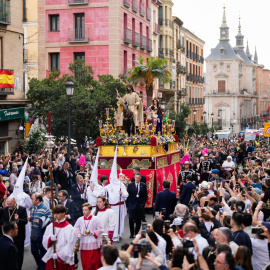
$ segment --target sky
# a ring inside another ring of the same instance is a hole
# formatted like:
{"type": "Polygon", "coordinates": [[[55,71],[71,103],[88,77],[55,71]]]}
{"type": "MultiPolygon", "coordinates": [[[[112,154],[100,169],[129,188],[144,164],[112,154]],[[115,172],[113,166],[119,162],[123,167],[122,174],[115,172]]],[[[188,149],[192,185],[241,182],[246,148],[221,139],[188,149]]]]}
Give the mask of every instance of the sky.
{"type": "Polygon", "coordinates": [[[219,28],[222,22],[223,8],[225,3],[226,11],[227,25],[229,26],[230,36],[230,43],[234,48],[236,43],[235,37],[238,32],[239,15],[241,19],[242,33],[244,36],[244,44],[246,49],[247,40],[248,40],[250,52],[254,57],[255,50],[255,46],[257,47],[258,61],[267,68],[270,69],[270,55],[269,51],[270,43],[270,33],[269,29],[270,23],[270,18],[269,14],[270,6],[270,0],[198,0],[173,0],[174,4],[173,11],[173,15],[178,17],[184,22],[183,26],[188,29],[200,38],[205,41],[204,54],[205,59],[210,53],[210,49],[217,46],[220,33],[219,28]]]}

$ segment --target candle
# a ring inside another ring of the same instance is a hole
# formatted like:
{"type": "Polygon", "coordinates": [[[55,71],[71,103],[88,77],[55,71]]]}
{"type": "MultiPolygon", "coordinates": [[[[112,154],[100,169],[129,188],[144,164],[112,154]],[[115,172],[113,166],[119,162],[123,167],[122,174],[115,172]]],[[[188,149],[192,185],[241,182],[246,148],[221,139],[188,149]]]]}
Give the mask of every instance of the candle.
{"type": "Polygon", "coordinates": [[[114,124],[116,128],[117,125],[117,119],[115,119],[114,124]]]}
{"type": "Polygon", "coordinates": [[[51,113],[49,110],[48,115],[48,133],[51,134],[51,113]]]}
{"type": "Polygon", "coordinates": [[[104,132],[107,132],[107,126],[105,124],[104,128],[104,132]]]}
{"type": "Polygon", "coordinates": [[[169,110],[167,110],[165,114],[168,116],[169,116],[169,110]]]}
{"type": "Polygon", "coordinates": [[[138,126],[141,127],[141,121],[138,121],[138,126]]]}
{"type": "Polygon", "coordinates": [[[175,126],[175,120],[172,121],[173,126],[175,126]]]}
{"type": "Polygon", "coordinates": [[[109,108],[106,108],[106,116],[110,115],[109,114],[109,108]]]}
{"type": "Polygon", "coordinates": [[[101,130],[102,126],[102,120],[99,120],[99,127],[101,130]]]}
{"type": "Polygon", "coordinates": [[[158,125],[157,124],[157,119],[154,119],[154,126],[158,125]]]}
{"type": "Polygon", "coordinates": [[[169,125],[169,129],[171,132],[172,128],[172,125],[169,125]]]}
{"type": "Polygon", "coordinates": [[[146,125],[146,131],[149,131],[149,125],[146,125]]]}

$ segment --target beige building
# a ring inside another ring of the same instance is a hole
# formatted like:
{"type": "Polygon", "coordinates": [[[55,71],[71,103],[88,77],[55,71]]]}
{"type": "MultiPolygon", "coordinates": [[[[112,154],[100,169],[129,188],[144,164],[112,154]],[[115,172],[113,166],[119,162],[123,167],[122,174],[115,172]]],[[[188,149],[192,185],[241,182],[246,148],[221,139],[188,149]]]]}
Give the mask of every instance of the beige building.
{"type": "Polygon", "coordinates": [[[28,81],[32,78],[38,78],[38,0],[23,0],[23,21],[22,25],[24,30],[24,44],[23,51],[24,73],[24,88],[27,93],[28,85],[28,81]]]}
{"type": "Polygon", "coordinates": [[[14,70],[14,88],[0,88],[0,154],[13,151],[18,141],[23,138],[23,131],[18,128],[23,126],[24,111],[24,107],[27,103],[25,99],[25,93],[23,85],[23,55],[24,31],[22,26],[23,10],[22,6],[24,2],[20,1],[15,1],[17,2],[6,0],[1,0],[0,9],[0,70],[14,70]]]}

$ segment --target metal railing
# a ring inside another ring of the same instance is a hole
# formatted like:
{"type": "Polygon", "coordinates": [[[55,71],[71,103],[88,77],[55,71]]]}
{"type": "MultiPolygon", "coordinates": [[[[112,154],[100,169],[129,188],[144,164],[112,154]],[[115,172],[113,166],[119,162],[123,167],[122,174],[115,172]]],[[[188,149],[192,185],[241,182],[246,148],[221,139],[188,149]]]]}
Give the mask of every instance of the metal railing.
{"type": "Polygon", "coordinates": [[[127,28],[125,29],[124,38],[124,42],[128,44],[131,44],[132,42],[132,30],[127,28]]]}
{"type": "Polygon", "coordinates": [[[133,32],[132,41],[132,45],[135,47],[139,47],[140,45],[140,34],[136,32],[133,32]]]}
{"type": "Polygon", "coordinates": [[[147,50],[148,52],[152,52],[152,40],[150,39],[148,39],[147,50]]]}
{"type": "Polygon", "coordinates": [[[128,8],[130,8],[130,0],[124,0],[124,6],[128,8]]]}
{"type": "Polygon", "coordinates": [[[178,40],[176,42],[176,48],[179,49],[181,48],[181,42],[182,41],[178,40]]]}
{"type": "Polygon", "coordinates": [[[144,50],[148,49],[147,48],[147,37],[142,35],[140,48],[144,50]]]}
{"type": "Polygon", "coordinates": [[[10,24],[11,20],[10,19],[11,15],[10,10],[10,1],[8,0],[1,0],[0,3],[0,24],[10,24]]]}
{"type": "Polygon", "coordinates": [[[154,34],[159,35],[160,33],[160,25],[155,23],[154,25],[154,29],[153,30],[154,34]]]}
{"type": "Polygon", "coordinates": [[[68,31],[68,42],[89,42],[89,36],[88,34],[89,28],[69,28],[68,31]]]}
{"type": "Polygon", "coordinates": [[[25,47],[23,50],[23,62],[26,63],[27,63],[27,50],[25,47]]]}
{"type": "Polygon", "coordinates": [[[144,17],[145,15],[145,6],[141,1],[140,6],[140,15],[144,17]]]}
{"type": "Polygon", "coordinates": [[[132,0],[132,10],[137,13],[138,11],[138,0],[132,0]]]}
{"type": "Polygon", "coordinates": [[[159,25],[163,25],[163,18],[158,18],[158,23],[159,25]]]}
{"type": "Polygon", "coordinates": [[[164,49],[163,48],[159,48],[158,53],[159,51],[159,58],[162,58],[163,60],[164,56],[164,49]]]}
{"type": "Polygon", "coordinates": [[[148,6],[146,10],[146,12],[147,10],[146,15],[147,20],[151,21],[151,10],[148,6]]]}
{"type": "Polygon", "coordinates": [[[68,5],[77,5],[88,4],[89,2],[89,0],[68,0],[68,5]]]}

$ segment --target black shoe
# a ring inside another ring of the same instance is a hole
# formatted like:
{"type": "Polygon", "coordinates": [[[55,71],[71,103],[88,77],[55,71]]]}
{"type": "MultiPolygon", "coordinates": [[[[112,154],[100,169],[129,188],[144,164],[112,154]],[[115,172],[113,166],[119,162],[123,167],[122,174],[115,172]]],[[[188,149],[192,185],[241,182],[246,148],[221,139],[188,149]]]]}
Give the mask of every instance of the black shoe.
{"type": "Polygon", "coordinates": [[[78,267],[78,264],[75,264],[75,269],[79,268],[78,267]]]}
{"type": "Polygon", "coordinates": [[[131,233],[129,238],[134,238],[134,235],[132,234],[131,233]]]}

